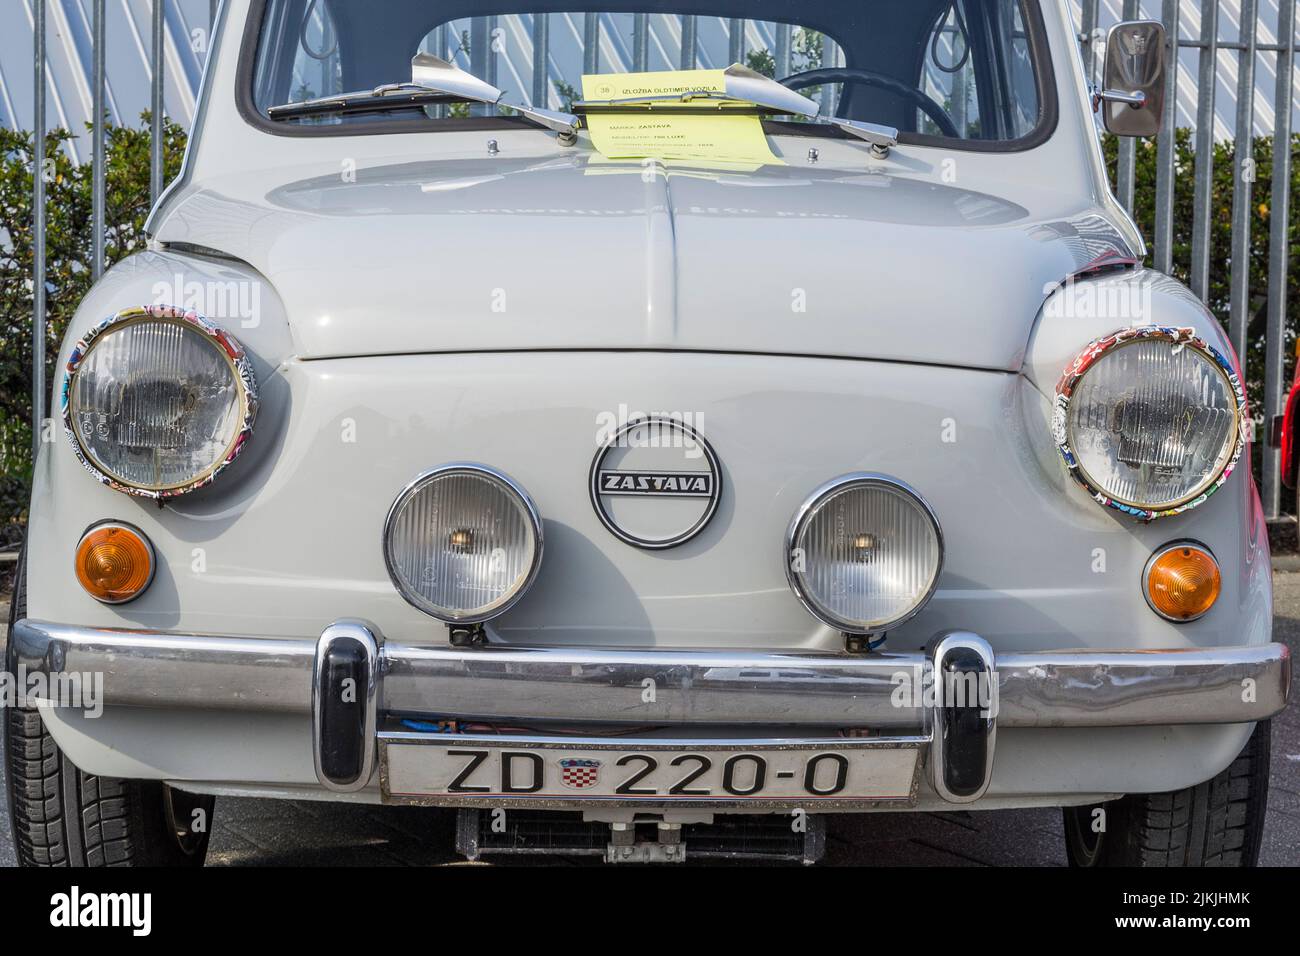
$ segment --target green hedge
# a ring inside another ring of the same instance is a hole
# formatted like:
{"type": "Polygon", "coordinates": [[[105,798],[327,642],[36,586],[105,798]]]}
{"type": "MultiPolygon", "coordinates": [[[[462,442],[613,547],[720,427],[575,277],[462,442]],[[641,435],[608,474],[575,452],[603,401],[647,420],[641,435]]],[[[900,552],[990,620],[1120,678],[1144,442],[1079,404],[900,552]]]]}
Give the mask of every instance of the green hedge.
{"type": "MultiPolygon", "coordinates": [[[[1251,222],[1250,317],[1247,330],[1247,353],[1242,359],[1246,367],[1248,391],[1256,417],[1262,421],[1273,161],[1273,140],[1269,137],[1258,137],[1253,144],[1257,170],[1253,193],[1251,222]]],[[[1227,330],[1229,321],[1232,250],[1232,206],[1237,156],[1233,142],[1216,144],[1211,209],[1210,283],[1206,302],[1227,330]]],[[[1173,222],[1173,276],[1190,285],[1195,161],[1191,130],[1179,129],[1176,135],[1175,168],[1175,203],[1173,222]]],[[[1290,263],[1287,292],[1286,373],[1288,384],[1294,368],[1297,326],[1300,316],[1300,186],[1300,133],[1292,141],[1291,191],[1288,256],[1290,263]]],[[[1141,231],[1150,241],[1155,227],[1156,142],[1152,140],[1137,140],[1134,214],[1141,231]]],[[[1113,182],[1116,176],[1117,139],[1106,137],[1105,152],[1113,182]]],[[[1257,476],[1260,456],[1254,456],[1257,476]]]]}
{"type": "MultiPolygon", "coordinates": [[[[32,305],[32,135],[0,128],[0,230],[7,239],[0,250],[0,550],[20,537],[30,485],[30,320],[32,305]]],[[[72,134],[62,129],[49,134],[45,155],[54,161],[47,169],[47,381],[54,383],[53,359],[69,320],[90,285],[92,180],[90,163],[73,164],[62,147],[72,134]]],[[[107,258],[111,263],[144,247],[143,224],[149,208],[150,140],[147,114],[140,127],[110,127],[107,131],[107,258]]],[[[1256,408],[1261,408],[1272,165],[1272,139],[1258,138],[1254,144],[1257,172],[1252,220],[1251,316],[1247,364],[1248,387],[1256,408]]],[[[1233,180],[1236,161],[1233,143],[1216,145],[1209,305],[1226,327],[1228,321],[1233,180]]],[[[1191,247],[1194,156],[1189,131],[1179,130],[1176,143],[1176,187],[1174,229],[1174,275],[1187,282],[1191,247]]],[[[1300,300],[1300,164],[1292,166],[1291,249],[1292,268],[1288,284],[1287,375],[1292,374],[1300,300]]],[[[1154,227],[1156,147],[1153,141],[1138,141],[1135,216],[1144,234],[1151,236],[1154,227]]],[[[177,174],[185,146],[185,130],[168,122],[164,147],[167,177],[177,174]]],[[[1117,151],[1115,139],[1107,137],[1105,149],[1113,178],[1117,151]]],[[[1293,143],[1293,152],[1300,152],[1300,133],[1293,143]]]]}

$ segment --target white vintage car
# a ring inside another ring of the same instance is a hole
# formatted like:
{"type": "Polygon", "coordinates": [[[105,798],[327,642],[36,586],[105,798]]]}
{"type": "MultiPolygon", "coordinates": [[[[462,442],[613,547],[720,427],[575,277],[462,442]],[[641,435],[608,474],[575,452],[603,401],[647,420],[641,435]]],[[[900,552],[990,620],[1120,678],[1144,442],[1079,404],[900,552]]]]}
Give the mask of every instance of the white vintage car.
{"type": "Polygon", "coordinates": [[[1164,105],[1166,40],[1158,23],[1124,23],[1111,34],[1101,89],[1088,86],[1065,0],[608,0],[599,14],[554,0],[225,0],[182,173],[151,213],[151,249],[117,264],[86,297],[62,346],[53,402],[65,433],[41,450],[6,662],[25,694],[6,715],[10,800],[24,864],[201,862],[213,797],[241,795],[458,807],[458,846],[470,857],[542,848],[623,862],[771,855],[814,861],[827,814],[1059,806],[1075,864],[1248,865],[1258,856],[1268,780],[1269,718],[1286,706],[1288,650],[1271,640],[1270,556],[1249,462],[1252,432],[1239,363],[1212,315],[1179,283],[1143,269],[1144,239],[1108,189],[1094,112],[1117,134],[1151,135],[1164,105]],[[743,64],[703,56],[724,29],[743,64]]]}

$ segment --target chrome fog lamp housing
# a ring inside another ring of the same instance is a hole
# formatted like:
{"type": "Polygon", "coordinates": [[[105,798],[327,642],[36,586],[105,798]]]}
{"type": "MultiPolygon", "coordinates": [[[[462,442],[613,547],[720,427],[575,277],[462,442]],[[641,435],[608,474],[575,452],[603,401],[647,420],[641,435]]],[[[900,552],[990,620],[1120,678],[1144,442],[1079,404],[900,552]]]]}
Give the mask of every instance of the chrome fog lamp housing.
{"type": "Polygon", "coordinates": [[[537,511],[527,493],[506,474],[476,463],[447,464],[418,477],[399,494],[388,513],[383,538],[385,563],[393,583],[409,604],[445,623],[481,624],[506,612],[524,595],[538,573],[543,550],[542,525],[537,511]]]}
{"type": "Polygon", "coordinates": [[[257,385],[251,362],[235,338],[197,313],[168,306],[150,306],[121,311],[100,323],[75,344],[67,362],[60,395],[61,412],[66,433],[80,461],[98,480],[123,493],[155,499],[171,498],[206,486],[238,456],[251,436],[258,407],[257,385]]]}
{"type": "Polygon", "coordinates": [[[1065,371],[1057,387],[1052,426],[1054,440],[1072,478],[1100,504],[1145,521],[1176,515],[1201,505],[1227,481],[1243,455],[1249,425],[1245,392],[1234,364],[1195,333],[1195,329],[1148,326],[1121,330],[1090,343],[1065,371]]]}
{"type": "Polygon", "coordinates": [[[940,525],[932,509],[914,489],[896,478],[862,472],[837,478],[818,488],[797,511],[786,535],[786,572],[792,590],[814,617],[847,634],[877,634],[904,622],[919,612],[935,591],[943,560],[943,540],[940,525]]]}

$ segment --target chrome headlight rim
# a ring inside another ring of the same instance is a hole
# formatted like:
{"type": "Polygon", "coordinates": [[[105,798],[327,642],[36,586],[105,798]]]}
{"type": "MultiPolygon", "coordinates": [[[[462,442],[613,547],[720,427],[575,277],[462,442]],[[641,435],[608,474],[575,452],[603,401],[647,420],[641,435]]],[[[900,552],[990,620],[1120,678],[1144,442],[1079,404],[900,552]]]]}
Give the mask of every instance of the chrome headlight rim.
{"type": "Polygon", "coordinates": [[[1068,366],[1057,385],[1052,424],[1053,440],[1071,478],[1101,505],[1146,522],[1185,513],[1202,505],[1225,484],[1236,469],[1244,453],[1247,440],[1248,406],[1244,387],[1233,363],[1198,334],[1195,328],[1150,325],[1119,330],[1090,342],[1068,366]],[[1090,478],[1073,451],[1070,433],[1069,413],[1074,390],[1101,358],[1123,347],[1146,341],[1166,341],[1173,347],[1190,348],[1209,361],[1223,377],[1234,400],[1233,446],[1217,474],[1207,477],[1191,492],[1172,503],[1155,507],[1117,499],[1109,494],[1090,478]]]}
{"type": "Polygon", "coordinates": [[[409,482],[395,498],[385,518],[381,543],[387,573],[396,590],[406,602],[428,616],[448,625],[484,624],[503,615],[528,593],[540,570],[544,548],[543,526],[538,509],[526,489],[505,472],[487,465],[474,462],[450,462],[421,473],[409,482]],[[528,571],[512,593],[483,608],[456,615],[444,613],[444,609],[423,599],[420,595],[409,593],[397,570],[390,545],[393,525],[405,504],[428,484],[437,479],[453,474],[470,474],[496,482],[509,494],[514,495],[522,505],[534,538],[533,558],[528,571]]]}
{"type": "Polygon", "coordinates": [[[847,634],[858,635],[880,634],[900,626],[913,618],[925,608],[935,593],[944,567],[946,550],[942,527],[937,515],[927,500],[911,485],[890,475],[872,472],[855,472],[832,479],[817,488],[797,509],[785,535],[784,563],[787,581],[793,593],[813,617],[830,627],[847,634]],[[820,606],[807,592],[800,580],[792,559],[799,536],[808,522],[829,499],[846,490],[869,486],[884,486],[910,499],[930,523],[936,538],[938,556],[929,587],[905,614],[870,628],[864,628],[861,623],[839,618],[820,606]]]}
{"type": "Polygon", "coordinates": [[[211,484],[241,453],[252,435],[259,405],[257,381],[252,364],[236,337],[197,312],[167,305],[152,305],[122,310],[104,319],[75,343],[66,364],[60,392],[60,411],[65,433],[79,461],[98,481],[121,493],[160,501],[185,495],[211,484]],[[95,345],[111,333],[128,325],[147,321],[176,323],[200,334],[212,344],[230,367],[240,403],[240,425],[219,460],[196,477],[178,485],[154,487],[129,484],[100,465],[82,443],[73,420],[72,389],[77,373],[95,345]]]}

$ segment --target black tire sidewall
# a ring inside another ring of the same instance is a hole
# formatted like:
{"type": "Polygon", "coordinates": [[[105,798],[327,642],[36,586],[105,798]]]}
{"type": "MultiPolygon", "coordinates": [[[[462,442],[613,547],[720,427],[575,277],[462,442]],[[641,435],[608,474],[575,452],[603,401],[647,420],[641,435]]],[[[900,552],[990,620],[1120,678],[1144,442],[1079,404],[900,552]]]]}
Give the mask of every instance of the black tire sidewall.
{"type": "MultiPolygon", "coordinates": [[[[26,541],[20,548],[14,575],[5,639],[4,669],[15,681],[17,673],[16,663],[17,655],[13,634],[15,624],[26,611],[26,541]]],[[[5,806],[9,819],[9,832],[13,840],[13,852],[18,855],[17,838],[15,792],[10,763],[10,717],[7,706],[0,708],[0,759],[3,763],[5,780],[5,806]]]]}
{"type": "MultiPolygon", "coordinates": [[[[64,824],[82,817],[81,789],[95,778],[104,784],[122,790],[127,809],[125,824],[129,831],[132,850],[132,864],[150,866],[194,866],[203,864],[211,831],[215,798],[186,794],[185,806],[202,806],[206,815],[206,830],[189,853],[183,850],[172,833],[165,808],[169,788],[160,781],[117,780],[112,778],[96,778],[81,771],[49,737],[58,759],[58,772],[66,784],[60,788],[64,824]]],[[[8,620],[4,665],[9,674],[16,674],[17,651],[13,639],[14,623],[26,616],[27,547],[25,541],[19,553],[8,620]]],[[[13,714],[3,713],[3,757],[6,773],[6,804],[16,854],[21,865],[39,865],[24,856],[18,837],[19,830],[14,771],[10,756],[13,714]]],[[[78,859],[72,859],[72,839],[65,839],[65,849],[71,865],[88,865],[83,852],[77,852],[78,859]]]]}
{"type": "MultiPolygon", "coordinates": [[[[1152,831],[1156,820],[1173,815],[1153,803],[1160,798],[1186,798],[1196,819],[1186,821],[1188,833],[1200,833],[1204,839],[1215,822],[1204,795],[1205,788],[1228,787],[1234,772],[1245,761],[1249,763],[1246,795],[1236,802],[1244,805],[1245,820],[1238,866],[1251,867],[1257,864],[1268,797],[1271,720],[1258,722],[1243,749],[1230,765],[1209,781],[1169,794],[1134,794],[1100,805],[1063,808],[1063,821],[1069,865],[1073,867],[1145,867],[1203,865],[1207,863],[1168,862],[1161,856],[1168,851],[1148,847],[1144,842],[1144,829],[1152,831]],[[1091,833],[1092,812],[1099,806],[1106,810],[1105,827],[1092,846],[1084,834],[1091,833]]],[[[1203,859],[1202,846],[1185,846],[1185,855],[1195,859],[1203,859]]],[[[1224,825],[1219,832],[1227,833],[1227,815],[1218,818],[1224,825]]]]}

